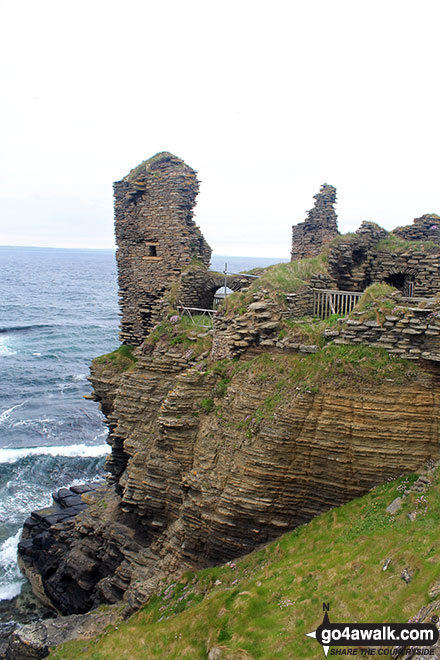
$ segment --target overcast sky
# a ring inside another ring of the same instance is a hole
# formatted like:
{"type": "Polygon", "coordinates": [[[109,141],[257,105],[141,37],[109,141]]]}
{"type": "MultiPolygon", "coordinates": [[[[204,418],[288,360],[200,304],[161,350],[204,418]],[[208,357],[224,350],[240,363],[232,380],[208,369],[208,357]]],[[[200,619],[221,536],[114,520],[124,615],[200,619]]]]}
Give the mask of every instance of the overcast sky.
{"type": "Polygon", "coordinates": [[[440,6],[438,0],[309,0],[235,1],[189,0],[0,0],[0,244],[69,247],[111,247],[113,243],[112,181],[121,179],[132,167],[159,151],[171,151],[198,171],[201,184],[195,218],[216,254],[289,257],[291,224],[303,221],[322,182],[337,186],[340,231],[355,230],[365,218],[390,229],[428,212],[440,212],[439,159],[440,94],[439,89],[439,40],[440,6]]]}

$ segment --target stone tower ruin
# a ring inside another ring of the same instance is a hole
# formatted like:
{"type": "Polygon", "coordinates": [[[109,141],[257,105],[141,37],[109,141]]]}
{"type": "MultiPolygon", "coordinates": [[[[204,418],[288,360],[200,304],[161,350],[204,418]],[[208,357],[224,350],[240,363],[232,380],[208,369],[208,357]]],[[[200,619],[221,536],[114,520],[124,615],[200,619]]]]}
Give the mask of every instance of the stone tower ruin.
{"type": "Polygon", "coordinates": [[[339,233],[337,226],[337,216],[334,207],[336,200],[336,188],[327,184],[323,184],[319,190],[321,191],[314,196],[315,201],[315,205],[308,213],[307,220],[292,227],[292,240],[291,261],[295,260],[319,255],[322,251],[324,245],[329,242],[339,233]]]}
{"type": "Polygon", "coordinates": [[[178,158],[167,152],[162,152],[143,162],[120,181],[114,183],[116,252],[120,302],[122,316],[120,334],[121,342],[138,346],[161,317],[167,294],[182,272],[195,261],[209,266],[211,250],[193,219],[193,209],[199,186],[195,171],[178,158]]]}

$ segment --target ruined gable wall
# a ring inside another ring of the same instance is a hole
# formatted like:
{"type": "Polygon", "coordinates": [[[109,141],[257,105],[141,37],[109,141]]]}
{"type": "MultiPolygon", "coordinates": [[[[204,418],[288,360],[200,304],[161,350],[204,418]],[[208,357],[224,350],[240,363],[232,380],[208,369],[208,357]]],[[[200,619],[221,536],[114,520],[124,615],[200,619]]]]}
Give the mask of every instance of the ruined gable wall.
{"type": "Polygon", "coordinates": [[[394,282],[389,280],[395,275],[400,275],[406,282],[406,288],[409,282],[414,282],[413,296],[433,296],[440,292],[440,251],[430,252],[421,245],[419,250],[406,250],[402,252],[394,252],[381,248],[379,241],[387,237],[387,232],[374,223],[364,222],[354,235],[342,236],[335,244],[331,246],[328,258],[329,272],[336,281],[339,289],[351,291],[361,291],[374,282],[387,281],[395,286],[399,286],[394,282]]]}
{"type": "Polygon", "coordinates": [[[179,159],[166,151],[143,163],[114,185],[115,211],[115,230],[117,246],[117,261],[120,303],[122,315],[120,337],[123,343],[139,345],[151,329],[160,320],[167,293],[183,271],[196,259],[208,266],[210,261],[211,249],[193,220],[193,209],[198,191],[196,172],[179,159]]]}
{"type": "Polygon", "coordinates": [[[292,226],[292,238],[291,261],[295,260],[319,255],[322,251],[323,247],[339,234],[337,226],[337,216],[334,207],[336,200],[336,188],[327,184],[322,185],[319,193],[314,196],[315,204],[313,208],[308,212],[308,216],[305,222],[292,226]]]}
{"type": "Polygon", "coordinates": [[[413,224],[408,226],[398,227],[391,232],[400,238],[411,241],[419,240],[422,241],[431,241],[440,245],[440,217],[436,214],[426,214],[418,218],[414,219],[413,224]]]}

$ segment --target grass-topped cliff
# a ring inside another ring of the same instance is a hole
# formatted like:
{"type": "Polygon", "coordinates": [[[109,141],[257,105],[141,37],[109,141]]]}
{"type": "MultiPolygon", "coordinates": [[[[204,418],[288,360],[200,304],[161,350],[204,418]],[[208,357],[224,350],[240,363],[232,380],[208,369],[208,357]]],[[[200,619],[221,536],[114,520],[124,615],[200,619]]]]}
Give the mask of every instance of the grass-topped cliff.
{"type": "Polygon", "coordinates": [[[365,496],[326,513],[245,557],[222,566],[185,574],[177,581],[162,584],[161,590],[135,615],[92,640],[71,642],[51,652],[51,660],[139,660],[147,658],[182,660],[206,659],[213,649],[218,649],[218,654],[209,656],[227,660],[321,659],[323,655],[322,647],[304,634],[316,629],[322,618],[322,602],[330,602],[332,622],[404,622],[416,615],[420,608],[434,599],[440,591],[440,544],[438,536],[440,517],[440,487],[438,473],[435,469],[426,476],[433,482],[423,491],[410,491],[398,513],[392,516],[385,510],[395,498],[402,495],[417,479],[416,475],[409,475],[378,487],[365,496]],[[408,584],[401,574],[411,577],[408,584]]]}
{"type": "Polygon", "coordinates": [[[393,483],[389,481],[438,457],[438,380],[435,368],[440,329],[435,300],[413,309],[391,286],[377,283],[367,289],[357,307],[344,319],[335,314],[324,320],[309,315],[314,283],[327,287],[334,283],[328,272],[326,256],[268,268],[249,289],[229,296],[212,325],[204,316],[191,320],[170,308],[139,348],[125,346],[94,361],[91,382],[110,423],[112,453],[107,463],[113,484],[99,490],[66,535],[45,546],[44,574],[29,567],[30,579],[42,579],[45,591],[63,614],[86,611],[100,603],[116,603],[110,612],[141,608],[131,619],[106,629],[96,640],[71,642],[52,652],[52,658],[101,660],[149,658],[228,660],[320,658],[323,650],[304,634],[315,629],[322,617],[321,602],[330,602],[333,621],[403,621],[413,616],[434,596],[440,550],[435,537],[440,510],[440,487],[433,472],[427,493],[410,492],[395,517],[386,512],[387,506],[416,479],[412,476],[393,483]],[[56,573],[45,570],[45,565],[56,566],[56,573]],[[427,370],[422,359],[433,362],[427,370]]]}

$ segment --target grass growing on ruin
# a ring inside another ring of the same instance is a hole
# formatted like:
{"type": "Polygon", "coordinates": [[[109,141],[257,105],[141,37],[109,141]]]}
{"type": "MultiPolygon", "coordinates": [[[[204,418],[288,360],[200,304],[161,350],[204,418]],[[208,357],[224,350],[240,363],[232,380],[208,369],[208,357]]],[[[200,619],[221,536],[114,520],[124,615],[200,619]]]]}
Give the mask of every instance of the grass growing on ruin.
{"type": "Polygon", "coordinates": [[[386,316],[404,317],[406,308],[396,300],[395,295],[400,293],[397,289],[385,283],[374,283],[367,288],[357,304],[354,311],[348,317],[363,322],[367,320],[374,320],[381,325],[386,321],[386,316]]]}
{"type": "MultiPolygon", "coordinates": [[[[432,484],[424,494],[411,493],[404,501],[402,510],[394,517],[386,513],[386,506],[417,478],[411,475],[380,486],[363,497],[331,510],[248,555],[224,565],[196,572],[188,572],[176,581],[164,584],[161,589],[138,613],[116,627],[112,626],[95,639],[67,643],[50,652],[50,660],[140,660],[157,658],[161,660],[206,660],[211,649],[219,648],[227,660],[277,660],[294,659],[321,660],[323,653],[321,645],[304,635],[316,629],[322,620],[322,602],[330,603],[330,619],[335,622],[406,622],[430,601],[429,590],[439,577],[440,549],[438,530],[440,519],[440,487],[437,473],[432,484]],[[407,585],[400,575],[406,567],[413,576],[407,585]],[[411,511],[417,514],[414,523],[407,516],[411,511]]],[[[440,614],[437,608],[431,614],[440,614]]]]}
{"type": "Polygon", "coordinates": [[[346,233],[335,236],[331,239],[330,244],[331,245],[335,245],[339,243],[350,242],[359,239],[359,234],[356,232],[346,232],[346,233]]]}
{"type": "Polygon", "coordinates": [[[400,238],[393,233],[389,233],[386,238],[379,241],[376,246],[376,250],[392,253],[417,252],[422,252],[431,253],[440,252],[440,246],[432,241],[411,241],[400,238]]]}
{"type": "Polygon", "coordinates": [[[347,386],[351,387],[380,384],[386,379],[400,383],[416,377],[419,372],[419,366],[406,360],[390,356],[386,350],[380,347],[361,345],[340,345],[328,344],[316,353],[312,354],[291,353],[291,354],[263,353],[246,361],[240,361],[236,367],[236,371],[246,371],[249,379],[254,378],[261,381],[276,380],[278,391],[284,393],[286,398],[290,398],[295,388],[305,391],[317,392],[321,386],[330,384],[339,387],[347,386]]]}
{"type": "Polygon", "coordinates": [[[314,275],[327,273],[327,264],[325,255],[322,254],[318,256],[269,266],[251,286],[251,290],[255,291],[256,289],[265,288],[286,293],[293,293],[298,291],[309,283],[310,278],[314,275]]]}
{"type": "Polygon", "coordinates": [[[163,158],[168,156],[168,152],[159,152],[148,159],[143,161],[137,166],[131,170],[130,170],[129,174],[124,178],[128,179],[135,179],[140,175],[145,173],[146,169],[157,162],[161,161],[163,158]]]}
{"type": "Polygon", "coordinates": [[[195,358],[210,350],[212,342],[212,336],[209,332],[212,328],[213,323],[209,316],[205,315],[195,315],[191,318],[185,315],[172,314],[169,318],[164,320],[155,327],[145,340],[146,345],[154,346],[161,342],[167,342],[170,346],[180,345],[192,350],[191,357],[195,358]]]}
{"type": "Polygon", "coordinates": [[[281,322],[281,329],[279,333],[279,340],[289,335],[289,339],[294,342],[298,342],[304,344],[314,344],[322,348],[327,343],[323,331],[336,327],[339,319],[343,316],[338,314],[333,314],[327,319],[323,320],[318,318],[284,319],[281,322]]]}
{"type": "Polygon", "coordinates": [[[122,344],[119,348],[112,352],[98,357],[93,360],[93,365],[111,365],[117,372],[123,372],[134,367],[137,361],[136,357],[133,353],[134,349],[132,345],[122,344]]]}
{"type": "Polygon", "coordinates": [[[259,273],[259,278],[255,280],[247,291],[235,292],[227,296],[222,305],[228,315],[244,314],[249,304],[254,301],[254,293],[262,289],[267,290],[268,296],[275,294],[280,300],[284,294],[297,292],[310,284],[310,278],[315,275],[328,273],[327,266],[327,257],[324,253],[318,256],[285,263],[276,264],[263,269],[259,268],[249,272],[259,273]]]}
{"type": "Polygon", "coordinates": [[[359,300],[356,307],[356,311],[362,311],[372,304],[380,302],[399,292],[396,288],[385,283],[375,283],[366,288],[362,296],[359,300]]]}

